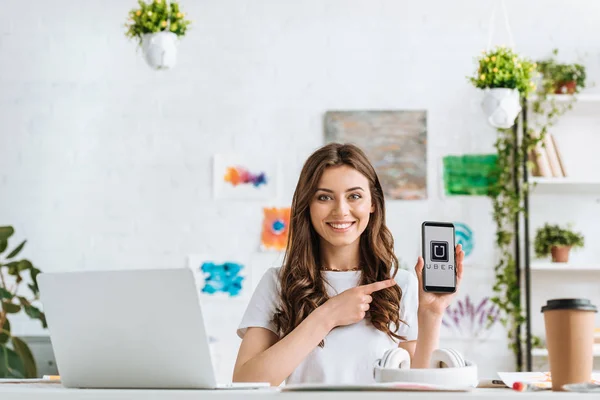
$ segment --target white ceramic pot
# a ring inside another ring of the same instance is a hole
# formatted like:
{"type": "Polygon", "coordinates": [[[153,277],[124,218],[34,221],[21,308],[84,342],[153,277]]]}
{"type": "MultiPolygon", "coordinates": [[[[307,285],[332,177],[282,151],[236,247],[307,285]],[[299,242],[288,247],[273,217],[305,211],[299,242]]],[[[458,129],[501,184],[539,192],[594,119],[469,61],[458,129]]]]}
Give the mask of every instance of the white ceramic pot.
{"type": "Polygon", "coordinates": [[[177,59],[177,48],[178,40],[177,35],[171,32],[159,32],[155,33],[142,35],[142,49],[144,54],[144,58],[149,66],[157,70],[168,69],[174,67],[177,59]]]}
{"type": "Polygon", "coordinates": [[[482,103],[482,107],[490,125],[496,128],[506,129],[512,127],[521,110],[520,97],[519,93],[517,89],[497,88],[490,89],[485,89],[484,97],[482,103]]]}

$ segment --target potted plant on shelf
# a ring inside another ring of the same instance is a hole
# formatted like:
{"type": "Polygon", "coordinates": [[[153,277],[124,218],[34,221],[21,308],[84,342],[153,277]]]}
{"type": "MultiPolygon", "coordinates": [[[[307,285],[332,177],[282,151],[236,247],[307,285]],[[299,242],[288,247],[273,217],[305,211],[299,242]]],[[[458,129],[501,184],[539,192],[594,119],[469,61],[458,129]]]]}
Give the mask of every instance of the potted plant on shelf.
{"type": "Polygon", "coordinates": [[[9,317],[21,311],[25,312],[30,318],[39,320],[44,328],[47,328],[45,314],[33,304],[39,299],[39,291],[36,278],[40,271],[27,259],[16,260],[17,255],[21,252],[26,242],[25,240],[5,256],[1,255],[8,249],[8,239],[15,233],[12,226],[2,226],[0,230],[0,378],[33,378],[37,377],[36,363],[28,345],[20,338],[12,335],[9,317]],[[19,286],[26,281],[30,293],[25,293],[19,286]]]}
{"type": "Polygon", "coordinates": [[[475,75],[468,78],[475,87],[485,90],[482,107],[491,125],[496,128],[506,129],[511,127],[521,110],[520,97],[527,97],[528,93],[536,89],[532,78],[535,73],[535,64],[517,54],[511,49],[504,46],[500,46],[484,52],[478,59],[478,67],[475,75]]]}
{"type": "Polygon", "coordinates": [[[585,86],[586,74],[586,70],[584,66],[578,63],[570,64],[557,62],[556,57],[558,53],[558,49],[554,49],[551,57],[547,59],[538,62],[538,69],[542,76],[542,88],[544,93],[563,94],[572,94],[579,93],[585,86]]]}
{"type": "Polygon", "coordinates": [[[584,246],[584,238],[581,233],[575,232],[568,228],[563,228],[558,225],[552,225],[547,223],[542,227],[537,230],[534,242],[534,249],[537,257],[544,257],[550,254],[552,257],[552,262],[568,262],[570,249],[584,246]]]}
{"type": "Polygon", "coordinates": [[[147,3],[142,0],[138,0],[139,8],[130,10],[128,21],[125,25],[127,29],[126,37],[137,40],[143,52],[145,61],[153,68],[159,70],[175,67],[177,56],[177,46],[179,38],[184,36],[191,22],[185,19],[185,14],[181,12],[178,1],[156,0],[147,3]]]}

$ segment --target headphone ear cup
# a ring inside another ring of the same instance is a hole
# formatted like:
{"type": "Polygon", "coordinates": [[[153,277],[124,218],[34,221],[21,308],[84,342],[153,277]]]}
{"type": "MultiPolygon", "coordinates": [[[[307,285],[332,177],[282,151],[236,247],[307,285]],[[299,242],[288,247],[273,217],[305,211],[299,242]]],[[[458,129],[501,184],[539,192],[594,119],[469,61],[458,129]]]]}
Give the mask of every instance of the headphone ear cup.
{"type": "Polygon", "coordinates": [[[385,363],[381,366],[384,368],[395,368],[406,369],[410,368],[410,355],[407,351],[402,348],[396,348],[387,351],[385,355],[388,355],[385,358],[385,363]]]}
{"type": "Polygon", "coordinates": [[[450,368],[463,367],[465,366],[465,362],[461,354],[456,351],[456,350],[448,348],[434,350],[432,357],[432,368],[450,368]]]}
{"type": "Polygon", "coordinates": [[[379,361],[379,366],[383,368],[387,368],[387,363],[391,353],[394,350],[392,349],[388,349],[390,350],[386,350],[381,358],[380,363],[379,361]]]}
{"type": "Polygon", "coordinates": [[[447,349],[450,350],[454,353],[456,362],[455,367],[461,367],[461,368],[466,366],[466,363],[461,353],[454,349],[447,349]]]}

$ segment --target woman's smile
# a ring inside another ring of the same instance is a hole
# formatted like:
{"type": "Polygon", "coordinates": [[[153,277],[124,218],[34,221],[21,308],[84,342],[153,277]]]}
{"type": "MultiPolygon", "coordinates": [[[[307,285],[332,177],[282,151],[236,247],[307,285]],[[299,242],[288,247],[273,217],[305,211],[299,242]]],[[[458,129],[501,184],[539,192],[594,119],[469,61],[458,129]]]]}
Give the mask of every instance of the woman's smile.
{"type": "Polygon", "coordinates": [[[336,233],[343,233],[348,231],[355,225],[356,221],[338,221],[334,222],[326,222],[326,224],[330,229],[331,230],[336,233]]]}

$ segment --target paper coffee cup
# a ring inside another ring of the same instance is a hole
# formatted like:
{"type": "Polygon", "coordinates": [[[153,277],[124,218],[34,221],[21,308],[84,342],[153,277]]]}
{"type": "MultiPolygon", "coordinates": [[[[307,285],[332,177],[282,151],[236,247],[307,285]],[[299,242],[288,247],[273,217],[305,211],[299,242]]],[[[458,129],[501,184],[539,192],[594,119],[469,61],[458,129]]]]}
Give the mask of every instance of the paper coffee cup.
{"type": "Polygon", "coordinates": [[[586,299],[554,299],[548,301],[546,305],[542,307],[541,311],[544,315],[546,338],[553,391],[562,391],[565,384],[583,383],[591,380],[593,365],[594,321],[597,308],[586,299]]]}

